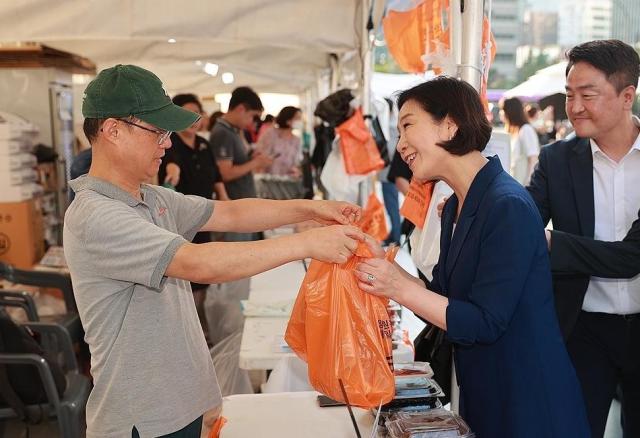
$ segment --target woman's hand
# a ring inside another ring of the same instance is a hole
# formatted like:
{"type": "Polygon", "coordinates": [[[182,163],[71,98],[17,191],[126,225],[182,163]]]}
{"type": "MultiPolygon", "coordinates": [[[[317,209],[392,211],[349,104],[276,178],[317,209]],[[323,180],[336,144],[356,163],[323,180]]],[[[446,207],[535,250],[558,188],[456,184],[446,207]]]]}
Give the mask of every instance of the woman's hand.
{"type": "Polygon", "coordinates": [[[355,274],[358,280],[358,285],[362,290],[371,294],[388,298],[397,301],[400,294],[405,286],[406,278],[402,273],[397,265],[382,258],[372,258],[360,263],[356,267],[355,274]]]}
{"type": "Polygon", "coordinates": [[[166,167],[166,176],[163,182],[171,185],[175,187],[179,183],[180,177],[180,173],[181,169],[177,164],[173,163],[168,163],[166,167]]]}
{"type": "Polygon", "coordinates": [[[374,238],[368,234],[364,234],[364,242],[368,247],[370,251],[373,258],[377,258],[384,259],[386,254],[384,250],[378,241],[374,238]]]}

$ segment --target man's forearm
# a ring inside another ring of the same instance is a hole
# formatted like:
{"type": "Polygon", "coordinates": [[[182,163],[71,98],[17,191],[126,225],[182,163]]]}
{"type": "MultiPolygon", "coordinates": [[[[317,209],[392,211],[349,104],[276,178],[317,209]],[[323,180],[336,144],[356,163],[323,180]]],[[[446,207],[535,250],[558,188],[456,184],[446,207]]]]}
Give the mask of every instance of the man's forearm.
{"type": "Polygon", "coordinates": [[[640,242],[627,240],[615,242],[600,241],[557,231],[551,231],[551,267],[554,272],[563,273],[575,273],[607,278],[630,278],[640,274],[640,242]]]}
{"type": "Polygon", "coordinates": [[[226,282],[248,277],[274,268],[288,262],[301,259],[308,255],[299,234],[272,239],[249,242],[214,242],[202,244],[194,244],[188,243],[179,248],[171,264],[165,275],[205,284],[210,284],[226,282]]]}
{"type": "Polygon", "coordinates": [[[224,182],[228,182],[233,181],[255,170],[255,164],[252,160],[241,165],[219,166],[220,173],[224,182]]]}
{"type": "Polygon", "coordinates": [[[305,200],[292,200],[280,201],[251,198],[216,203],[212,220],[208,221],[202,229],[204,231],[251,232],[263,231],[286,225],[314,219],[312,209],[313,201],[305,200]]]}

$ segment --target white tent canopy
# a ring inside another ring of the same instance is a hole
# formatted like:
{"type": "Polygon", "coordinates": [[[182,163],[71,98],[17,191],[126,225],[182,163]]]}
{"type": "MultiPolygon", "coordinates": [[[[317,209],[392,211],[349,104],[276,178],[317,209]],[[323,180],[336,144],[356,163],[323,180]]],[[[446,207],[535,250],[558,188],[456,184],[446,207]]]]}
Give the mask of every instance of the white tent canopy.
{"type": "Polygon", "coordinates": [[[538,100],[543,97],[549,96],[558,93],[565,93],[565,74],[567,62],[563,61],[544,68],[538,71],[527,80],[504,93],[504,97],[520,97],[529,100],[538,100]]]}
{"type": "Polygon", "coordinates": [[[329,70],[331,52],[341,56],[358,53],[362,23],[360,6],[363,2],[356,0],[247,0],[221,1],[191,0],[174,1],[157,0],[17,0],[0,3],[0,42],[34,41],[86,57],[96,63],[98,70],[119,63],[134,63],[154,71],[164,82],[169,92],[188,91],[204,94],[226,92],[238,85],[250,85],[262,92],[300,93],[317,85],[318,75],[329,70]],[[215,78],[203,72],[202,63],[215,63],[221,68],[215,78]],[[234,84],[222,84],[222,72],[234,73],[234,84]]]}

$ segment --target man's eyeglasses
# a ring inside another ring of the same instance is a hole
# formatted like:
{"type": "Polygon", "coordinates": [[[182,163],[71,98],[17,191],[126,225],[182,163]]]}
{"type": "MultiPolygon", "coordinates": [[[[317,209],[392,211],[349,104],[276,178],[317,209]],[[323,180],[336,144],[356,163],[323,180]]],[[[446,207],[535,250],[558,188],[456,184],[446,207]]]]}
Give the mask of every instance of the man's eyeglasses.
{"type": "Polygon", "coordinates": [[[157,142],[159,145],[163,144],[172,133],[172,131],[161,130],[148,128],[144,126],[138,124],[125,119],[118,118],[117,120],[121,121],[125,123],[156,134],[158,135],[157,142]]]}

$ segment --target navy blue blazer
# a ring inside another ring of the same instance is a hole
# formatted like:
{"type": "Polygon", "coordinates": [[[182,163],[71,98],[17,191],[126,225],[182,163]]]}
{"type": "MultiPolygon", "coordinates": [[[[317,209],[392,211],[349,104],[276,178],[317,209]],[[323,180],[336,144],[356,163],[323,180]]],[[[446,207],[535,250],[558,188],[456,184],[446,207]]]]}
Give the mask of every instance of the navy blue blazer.
{"type": "Polygon", "coordinates": [[[589,430],[580,387],[561,335],[554,306],[548,252],[541,219],[535,204],[524,188],[504,171],[497,157],[492,157],[475,178],[470,188],[453,232],[458,200],[454,194],[446,203],[442,216],[441,251],[438,263],[434,269],[431,286],[450,299],[446,313],[447,335],[454,345],[454,357],[460,391],[461,413],[478,438],[503,438],[589,437],[589,430]]]}

